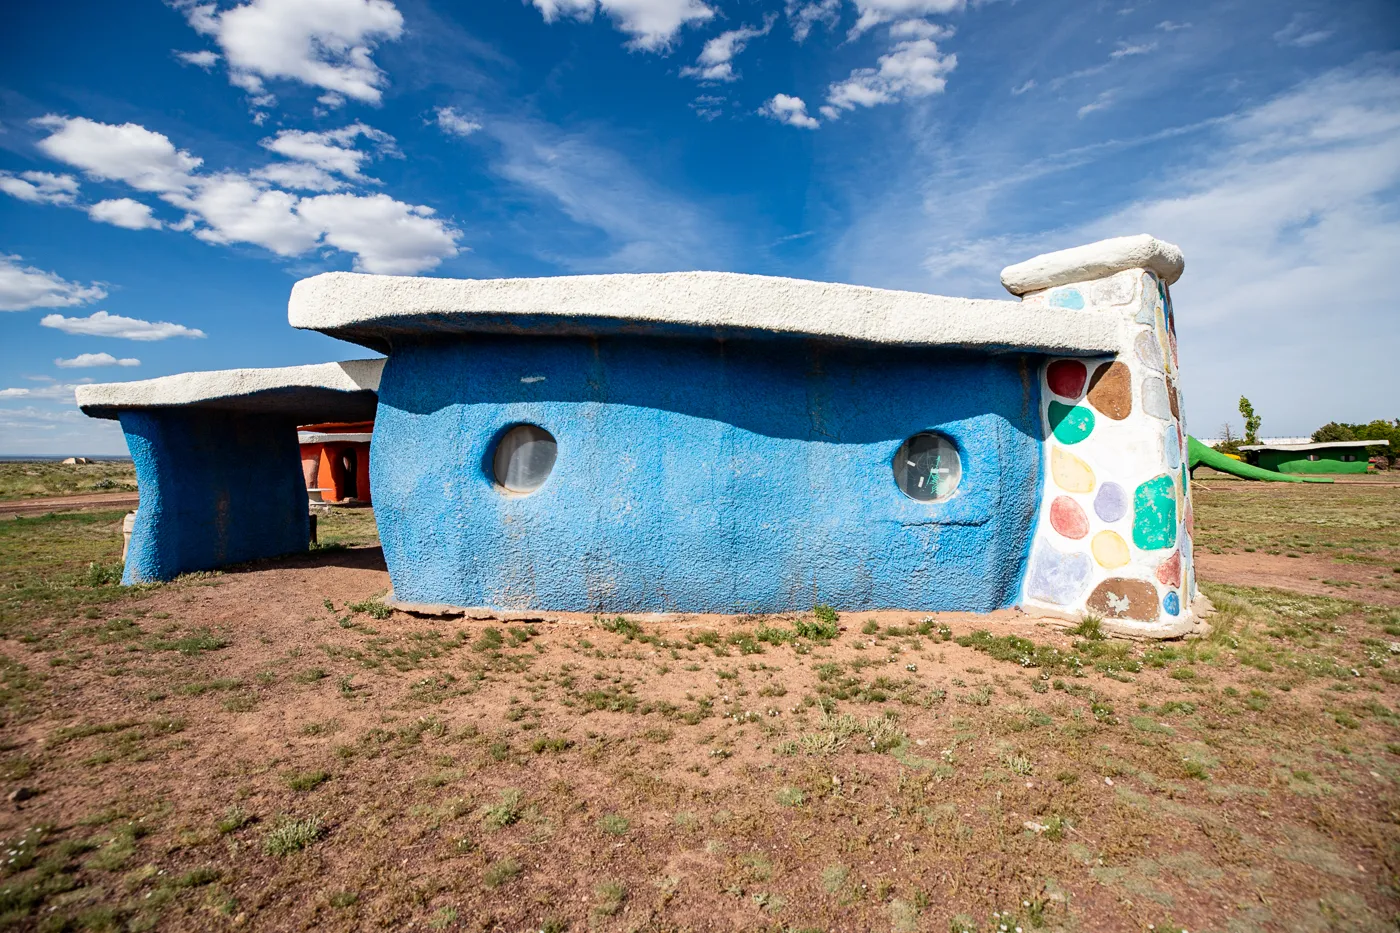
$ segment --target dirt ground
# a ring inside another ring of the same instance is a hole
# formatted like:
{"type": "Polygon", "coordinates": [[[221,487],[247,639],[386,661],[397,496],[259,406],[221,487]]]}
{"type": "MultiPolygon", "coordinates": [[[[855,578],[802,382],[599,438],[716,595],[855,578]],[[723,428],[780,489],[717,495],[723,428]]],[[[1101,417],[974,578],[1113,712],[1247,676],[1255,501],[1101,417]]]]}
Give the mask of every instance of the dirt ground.
{"type": "Polygon", "coordinates": [[[1201,575],[1218,609],[1209,638],[1153,645],[1103,639],[1009,611],[991,615],[878,613],[666,620],[556,616],[540,622],[416,618],[379,603],[389,584],[367,510],[321,519],[323,547],[309,554],[127,591],[114,585],[121,511],[83,512],[0,522],[0,773],[11,802],[0,805],[0,929],[537,930],[1252,931],[1395,930],[1400,833],[1400,488],[1288,486],[1210,481],[1195,489],[1201,575]]]}

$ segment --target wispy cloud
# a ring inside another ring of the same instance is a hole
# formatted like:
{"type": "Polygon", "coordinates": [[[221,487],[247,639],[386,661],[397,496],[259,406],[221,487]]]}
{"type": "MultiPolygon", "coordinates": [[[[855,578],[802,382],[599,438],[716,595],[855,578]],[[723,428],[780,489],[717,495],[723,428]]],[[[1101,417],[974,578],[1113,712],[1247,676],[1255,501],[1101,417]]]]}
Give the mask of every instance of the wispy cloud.
{"type": "Polygon", "coordinates": [[[1324,41],[1333,35],[1334,30],[1330,28],[1315,28],[1311,26],[1311,18],[1308,14],[1300,13],[1294,15],[1287,25],[1273,34],[1274,39],[1281,45],[1302,48],[1306,48],[1324,41]]]}
{"type": "Polygon", "coordinates": [[[68,307],[90,303],[101,299],[107,295],[106,287],[97,283],[83,285],[65,279],[55,273],[24,265],[20,256],[0,254],[0,311],[19,311],[37,308],[53,308],[68,307]]]}
{"type": "Polygon", "coordinates": [[[130,367],[140,366],[140,360],[136,358],[118,358],[105,352],[97,353],[84,353],[72,358],[59,358],[54,360],[54,364],[60,368],[90,368],[111,366],[130,367]]]}
{"type": "Polygon", "coordinates": [[[1080,107],[1077,111],[1077,116],[1081,119],[1093,112],[1105,109],[1113,105],[1117,92],[1111,89],[1102,92],[1096,96],[1094,100],[1080,107]]]}

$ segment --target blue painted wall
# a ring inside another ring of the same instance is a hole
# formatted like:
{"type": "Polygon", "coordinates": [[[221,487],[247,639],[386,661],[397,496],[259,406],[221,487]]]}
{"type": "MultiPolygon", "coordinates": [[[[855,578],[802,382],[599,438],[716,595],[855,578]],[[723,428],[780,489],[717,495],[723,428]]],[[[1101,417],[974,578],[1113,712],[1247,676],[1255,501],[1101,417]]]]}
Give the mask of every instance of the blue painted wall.
{"type": "Polygon", "coordinates": [[[140,498],[123,578],[125,584],[169,580],[182,573],[215,568],[227,564],[307,550],[309,545],[308,507],[295,424],[286,417],[188,409],[125,411],[119,417],[136,469],[140,498]]]}
{"type": "Polygon", "coordinates": [[[782,340],[719,341],[634,337],[559,337],[502,335],[395,347],[383,372],[370,473],[380,535],[397,599],[408,602],[583,611],[783,612],[828,603],[840,609],[992,610],[1015,602],[1038,501],[1040,443],[1035,361],[1013,356],[995,357],[782,340]],[[895,486],[890,463],[903,440],[923,429],[945,432],[961,449],[964,476],[956,496],[934,505],[910,500],[895,486]],[[558,461],[545,485],[528,497],[505,493],[490,476],[494,442],[508,426],[524,422],[541,425],[558,440],[558,461]]]}

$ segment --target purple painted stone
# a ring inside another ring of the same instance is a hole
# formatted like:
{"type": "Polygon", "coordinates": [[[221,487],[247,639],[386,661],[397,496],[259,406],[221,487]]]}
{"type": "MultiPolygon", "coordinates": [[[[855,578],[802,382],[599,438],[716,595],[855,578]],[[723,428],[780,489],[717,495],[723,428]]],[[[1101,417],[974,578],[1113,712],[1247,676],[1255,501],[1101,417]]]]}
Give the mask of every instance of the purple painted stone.
{"type": "Polygon", "coordinates": [[[1068,606],[1075,604],[1084,593],[1093,570],[1092,561],[1087,553],[1064,553],[1041,540],[1035,546],[1025,586],[1026,597],[1057,605],[1068,606]]]}
{"type": "Polygon", "coordinates": [[[1101,487],[1094,501],[1094,510],[1098,517],[1105,522],[1116,522],[1126,514],[1129,503],[1129,498],[1125,489],[1117,483],[1111,482],[1106,482],[1101,487]]]}

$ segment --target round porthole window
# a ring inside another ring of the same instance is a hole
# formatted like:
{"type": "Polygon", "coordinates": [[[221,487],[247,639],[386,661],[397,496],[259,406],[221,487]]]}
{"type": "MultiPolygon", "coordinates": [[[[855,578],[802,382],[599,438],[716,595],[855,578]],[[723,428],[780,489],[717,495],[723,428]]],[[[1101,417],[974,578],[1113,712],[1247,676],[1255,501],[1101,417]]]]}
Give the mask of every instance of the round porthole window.
{"type": "Polygon", "coordinates": [[[557,442],[550,433],[535,425],[521,424],[508,429],[498,441],[493,459],[494,480],[502,487],[514,493],[529,493],[538,489],[549,476],[557,456],[557,442]]]}
{"type": "Polygon", "coordinates": [[[892,466],[897,485],[909,498],[926,502],[941,500],[951,495],[959,484],[961,476],[960,456],[954,443],[946,437],[932,433],[919,433],[906,440],[897,452],[892,466]]]}

